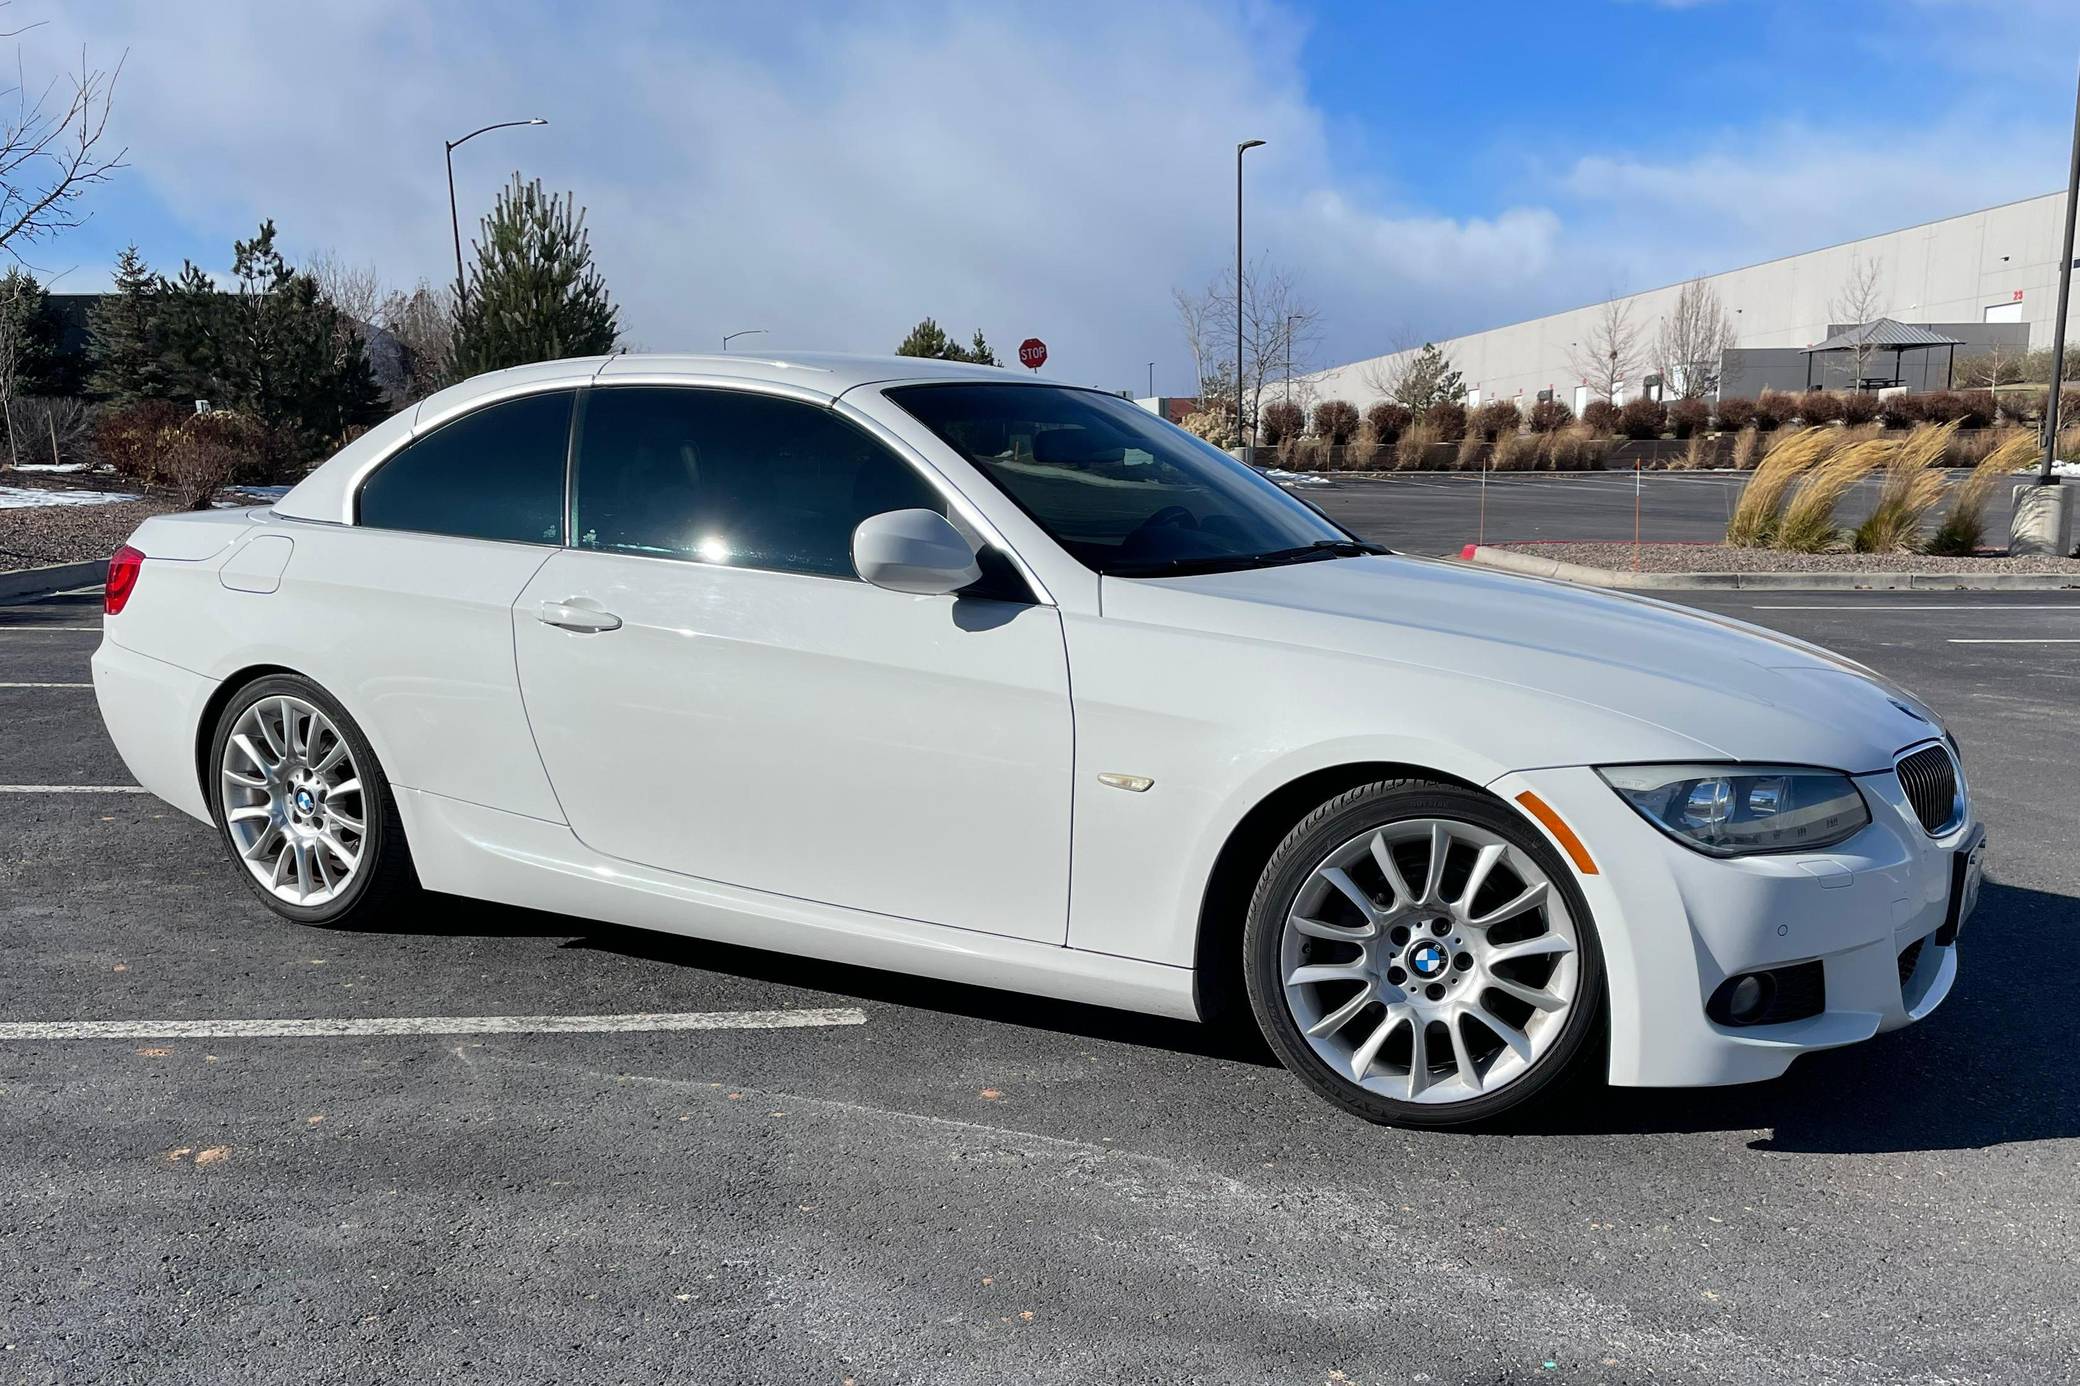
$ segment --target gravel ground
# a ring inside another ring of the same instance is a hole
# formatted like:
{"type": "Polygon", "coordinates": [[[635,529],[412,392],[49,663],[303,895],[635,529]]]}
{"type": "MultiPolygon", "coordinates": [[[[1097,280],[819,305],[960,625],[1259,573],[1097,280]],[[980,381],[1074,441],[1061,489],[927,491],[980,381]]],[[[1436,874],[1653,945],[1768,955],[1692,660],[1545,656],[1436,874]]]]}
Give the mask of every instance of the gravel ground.
{"type": "MultiPolygon", "coordinates": [[[[148,494],[140,500],[99,505],[62,505],[0,508],[0,572],[103,558],[112,553],[145,518],[179,508],[171,497],[148,494]]],[[[126,483],[118,483],[108,474],[66,474],[61,476],[0,470],[0,485],[57,491],[84,489],[140,489],[126,483]]]]}
{"type": "Polygon", "coordinates": [[[1493,546],[1536,557],[1600,568],[1630,570],[1636,565],[1642,571],[1722,573],[1825,572],[1856,572],[2072,574],[2080,578],[2080,559],[2041,557],[2010,558],[2005,556],[1943,557],[1922,554],[1798,553],[1705,544],[1645,544],[1640,546],[1619,542],[1595,543],[1545,542],[1493,546]]]}

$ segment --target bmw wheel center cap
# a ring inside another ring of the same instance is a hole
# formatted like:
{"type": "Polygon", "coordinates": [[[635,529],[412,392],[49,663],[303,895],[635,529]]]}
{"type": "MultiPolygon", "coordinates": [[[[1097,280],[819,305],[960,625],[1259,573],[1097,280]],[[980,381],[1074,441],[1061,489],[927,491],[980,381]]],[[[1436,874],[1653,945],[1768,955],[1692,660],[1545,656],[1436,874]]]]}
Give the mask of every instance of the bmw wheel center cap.
{"type": "Polygon", "coordinates": [[[1449,960],[1447,952],[1443,945],[1433,940],[1421,943],[1409,953],[1409,969],[1417,976],[1427,980],[1436,978],[1445,971],[1449,960]]]}

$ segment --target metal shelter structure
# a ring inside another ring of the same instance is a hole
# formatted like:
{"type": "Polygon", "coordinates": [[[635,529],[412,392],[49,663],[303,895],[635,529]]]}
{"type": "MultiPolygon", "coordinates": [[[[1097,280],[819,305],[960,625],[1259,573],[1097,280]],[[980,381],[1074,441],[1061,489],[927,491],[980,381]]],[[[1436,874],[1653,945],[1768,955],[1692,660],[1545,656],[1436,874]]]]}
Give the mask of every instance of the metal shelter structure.
{"type": "Polygon", "coordinates": [[[1962,340],[1887,318],[1882,318],[1845,329],[1816,345],[1804,349],[1807,360],[1806,385],[1809,390],[1813,388],[1813,360],[1817,356],[1846,352],[1862,354],[1874,351],[1888,351],[1894,353],[1895,367],[1890,379],[1859,378],[1851,388],[1861,389],[1902,384],[1901,367],[1904,354],[1911,350],[1947,349],[1945,389],[1954,385],[1955,348],[1962,340]]]}

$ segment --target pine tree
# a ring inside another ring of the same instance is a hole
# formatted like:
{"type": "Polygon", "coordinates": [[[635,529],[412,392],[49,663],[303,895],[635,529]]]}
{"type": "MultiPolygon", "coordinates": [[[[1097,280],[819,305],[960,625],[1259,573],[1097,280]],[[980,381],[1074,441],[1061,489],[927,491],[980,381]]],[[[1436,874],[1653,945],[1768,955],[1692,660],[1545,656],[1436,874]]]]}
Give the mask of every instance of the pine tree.
{"type": "Polygon", "coordinates": [[[170,280],[160,276],[152,293],[157,304],[152,321],[151,339],[156,351],[157,396],[185,406],[198,400],[226,403],[226,387],[223,375],[223,314],[219,291],[211,277],[192,262],[184,262],[179,277],[170,280]]]}
{"type": "Polygon", "coordinates": [[[383,417],[380,394],[357,334],[349,330],[339,309],[323,297],[313,276],[294,270],[275,247],[275,229],[271,220],[263,223],[255,239],[236,243],[233,276],[237,288],[219,303],[219,369],[228,403],[258,420],[268,431],[280,462],[315,462],[336,445],[347,428],[383,417]]]}
{"type": "Polygon", "coordinates": [[[1447,355],[1433,343],[1426,343],[1401,371],[1392,391],[1392,399],[1419,414],[1435,403],[1460,401],[1465,395],[1462,373],[1455,368],[1447,355]]]}
{"type": "Polygon", "coordinates": [[[453,366],[459,377],[533,362],[612,352],[619,337],[618,312],[592,259],[583,211],[563,196],[545,195],[539,180],[525,184],[517,172],[481,224],[481,236],[457,317],[453,366]]]}
{"type": "Polygon", "coordinates": [[[164,397],[182,404],[199,399],[246,414],[263,427],[270,466],[309,464],[322,458],[351,427],[373,422],[383,416],[380,394],[357,335],[349,330],[339,309],[322,295],[314,278],[291,267],[275,246],[275,226],[268,220],[253,239],[235,243],[234,288],[227,293],[193,263],[186,263],[178,280],[159,282],[154,327],[164,397]]]}
{"type": "Polygon", "coordinates": [[[960,361],[995,366],[1000,364],[979,329],[974,333],[971,346],[964,348],[950,338],[932,317],[926,317],[915,326],[896,349],[896,354],[902,356],[960,361]]]}
{"type": "Polygon", "coordinates": [[[114,279],[114,293],[103,298],[90,313],[88,353],[91,371],[86,385],[91,392],[120,406],[166,395],[158,335],[158,315],[163,305],[162,278],[149,269],[133,243],[119,254],[114,279]]]}

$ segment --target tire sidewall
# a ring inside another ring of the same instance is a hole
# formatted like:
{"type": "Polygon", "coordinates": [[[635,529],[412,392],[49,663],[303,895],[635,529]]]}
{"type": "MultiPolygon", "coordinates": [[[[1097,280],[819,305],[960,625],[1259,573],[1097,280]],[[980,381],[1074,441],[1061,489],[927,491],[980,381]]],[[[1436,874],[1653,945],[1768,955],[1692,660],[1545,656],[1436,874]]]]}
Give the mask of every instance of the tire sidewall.
{"type": "Polygon", "coordinates": [[[319,686],[297,675],[267,675],[242,687],[224,705],[213,733],[207,765],[209,806],[213,820],[240,879],[272,912],[297,923],[324,925],[348,915],[370,889],[389,844],[388,784],[365,737],[347,711],[319,686]],[[318,906],[298,906],[273,894],[256,879],[241,858],[226,817],[222,773],[223,756],[237,721],[256,703],[275,696],[294,696],[320,709],[346,739],[363,788],[365,830],[360,864],[345,892],[318,906]]]}
{"type": "Polygon", "coordinates": [[[1602,1023],[1606,1000],[1604,969],[1597,927],[1572,869],[1539,831],[1492,797],[1464,788],[1425,781],[1389,781],[1350,791],[1306,819],[1273,851],[1250,905],[1244,929],[1244,976],[1250,1003],[1264,1035],[1287,1068],[1333,1103],[1371,1121],[1406,1126],[1449,1127],[1490,1121],[1545,1094],[1581,1059],[1602,1023]],[[1528,853],[1547,876],[1573,918],[1580,942],[1578,996],[1559,1037],[1526,1073],[1496,1092],[1453,1104],[1410,1103],[1371,1092],[1331,1068],[1312,1049],[1286,1005],[1280,956],[1284,924],[1298,893],[1315,868],[1333,849],[1368,831],[1412,818],[1452,818],[1492,830],[1528,853]]]}

